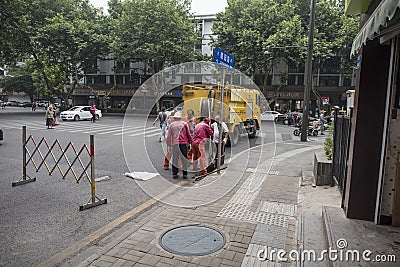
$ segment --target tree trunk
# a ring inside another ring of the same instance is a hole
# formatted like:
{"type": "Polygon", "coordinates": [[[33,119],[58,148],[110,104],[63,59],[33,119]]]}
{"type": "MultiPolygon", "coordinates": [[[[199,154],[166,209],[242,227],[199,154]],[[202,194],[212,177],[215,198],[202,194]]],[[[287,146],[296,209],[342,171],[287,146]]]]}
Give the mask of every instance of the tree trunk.
{"type": "Polygon", "coordinates": [[[51,93],[53,89],[51,83],[46,74],[44,69],[43,62],[40,60],[35,52],[32,52],[32,56],[33,55],[36,62],[39,70],[42,75],[43,78],[45,82],[47,88],[51,93]]]}

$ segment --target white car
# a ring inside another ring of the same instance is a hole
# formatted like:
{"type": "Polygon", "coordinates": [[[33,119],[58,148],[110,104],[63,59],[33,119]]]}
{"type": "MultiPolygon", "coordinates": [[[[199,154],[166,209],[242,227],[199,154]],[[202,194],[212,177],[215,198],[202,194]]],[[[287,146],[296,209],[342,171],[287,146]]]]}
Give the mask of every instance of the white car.
{"type": "Polygon", "coordinates": [[[284,115],[276,111],[266,111],[262,113],[261,114],[261,120],[264,121],[275,121],[276,117],[277,119],[278,117],[284,115]]]}
{"type": "MultiPolygon", "coordinates": [[[[92,114],[90,112],[90,106],[75,106],[67,110],[60,113],[60,118],[64,121],[69,120],[80,121],[78,120],[90,119],[92,118],[92,114]]],[[[97,109],[96,112],[96,120],[102,117],[102,113],[101,110],[97,109]]]]}
{"type": "Polygon", "coordinates": [[[175,112],[180,112],[182,113],[183,108],[179,106],[174,108],[172,107],[167,109],[166,112],[167,116],[170,116],[173,111],[175,110],[175,112]]]}

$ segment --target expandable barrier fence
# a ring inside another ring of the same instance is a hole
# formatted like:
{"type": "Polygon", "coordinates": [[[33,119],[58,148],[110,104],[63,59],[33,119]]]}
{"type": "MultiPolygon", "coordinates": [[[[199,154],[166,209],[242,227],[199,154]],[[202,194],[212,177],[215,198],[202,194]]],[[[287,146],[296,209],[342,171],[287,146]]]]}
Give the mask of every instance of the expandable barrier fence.
{"type": "Polygon", "coordinates": [[[27,167],[29,163],[32,163],[37,173],[41,167],[44,165],[51,176],[57,168],[64,180],[70,171],[78,184],[82,178],[86,177],[91,186],[91,197],[87,203],[83,205],[80,205],[79,210],[87,209],[96,206],[107,203],[107,199],[101,199],[96,196],[95,191],[95,176],[94,153],[94,135],[90,135],[90,150],[85,143],[79,151],[76,149],[72,142],[69,142],[67,146],[64,149],[57,138],[51,145],[44,137],[37,143],[32,135],[30,135],[27,140],[26,126],[22,126],[23,164],[23,174],[21,179],[12,183],[12,187],[36,181],[36,178],[32,178],[27,175],[27,167]],[[90,161],[85,166],[80,157],[86,154],[90,157],[90,161]],[[67,165],[68,169],[64,172],[60,165],[61,159],[66,159],[64,161],[67,165]],[[74,164],[78,164],[82,169],[82,173],[78,173],[73,169],[74,164]],[[52,151],[57,148],[62,152],[58,159],[52,151]],[[68,158],[67,153],[69,150],[73,152],[73,158],[68,158]],[[49,157],[53,159],[54,164],[52,167],[48,162],[49,157]],[[30,143],[34,148],[32,152],[27,148],[30,143]],[[40,158],[40,162],[35,162],[34,157],[36,155],[40,158]],[[45,154],[41,151],[40,147],[44,147],[47,150],[45,154]],[[90,175],[88,172],[90,169],[90,175]]]}

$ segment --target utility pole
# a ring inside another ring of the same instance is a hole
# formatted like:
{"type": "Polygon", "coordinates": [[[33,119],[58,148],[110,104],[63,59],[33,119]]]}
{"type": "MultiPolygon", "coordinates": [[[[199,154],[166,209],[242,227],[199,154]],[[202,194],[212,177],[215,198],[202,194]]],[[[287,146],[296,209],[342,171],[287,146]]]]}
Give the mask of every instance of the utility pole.
{"type": "Polygon", "coordinates": [[[313,47],[314,36],[315,14],[315,4],[316,6],[315,0],[311,0],[310,17],[310,23],[308,39],[308,52],[306,68],[305,87],[304,94],[303,115],[302,120],[301,137],[301,141],[307,141],[308,129],[308,122],[310,106],[310,95],[312,83],[312,69],[313,47]]]}
{"type": "Polygon", "coordinates": [[[222,133],[223,127],[222,129],[223,115],[224,96],[224,92],[225,80],[224,82],[225,74],[225,68],[221,68],[222,79],[221,80],[222,83],[220,89],[220,96],[219,115],[219,126],[218,124],[219,134],[217,148],[217,173],[220,174],[221,166],[221,159],[223,146],[222,143],[222,137],[223,137],[222,133]]]}

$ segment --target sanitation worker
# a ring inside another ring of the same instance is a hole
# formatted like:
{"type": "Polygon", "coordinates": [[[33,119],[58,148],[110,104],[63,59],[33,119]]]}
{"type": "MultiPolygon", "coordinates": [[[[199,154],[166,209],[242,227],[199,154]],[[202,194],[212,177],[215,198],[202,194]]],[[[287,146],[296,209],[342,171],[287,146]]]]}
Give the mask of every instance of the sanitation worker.
{"type": "Polygon", "coordinates": [[[209,118],[205,118],[195,127],[194,132],[194,137],[192,145],[193,155],[193,170],[197,171],[198,163],[199,158],[200,160],[200,174],[207,174],[206,163],[206,153],[205,146],[208,138],[212,137],[213,136],[213,132],[209,124],[210,124],[210,120],[209,118]]]}
{"type": "Polygon", "coordinates": [[[167,141],[166,139],[167,146],[172,147],[172,173],[174,179],[178,178],[179,169],[178,164],[180,158],[182,162],[183,180],[187,178],[187,171],[188,159],[187,161],[188,148],[192,142],[192,138],[190,134],[190,131],[186,122],[181,120],[182,116],[180,112],[176,112],[173,117],[174,119],[168,130],[167,141]]]}

